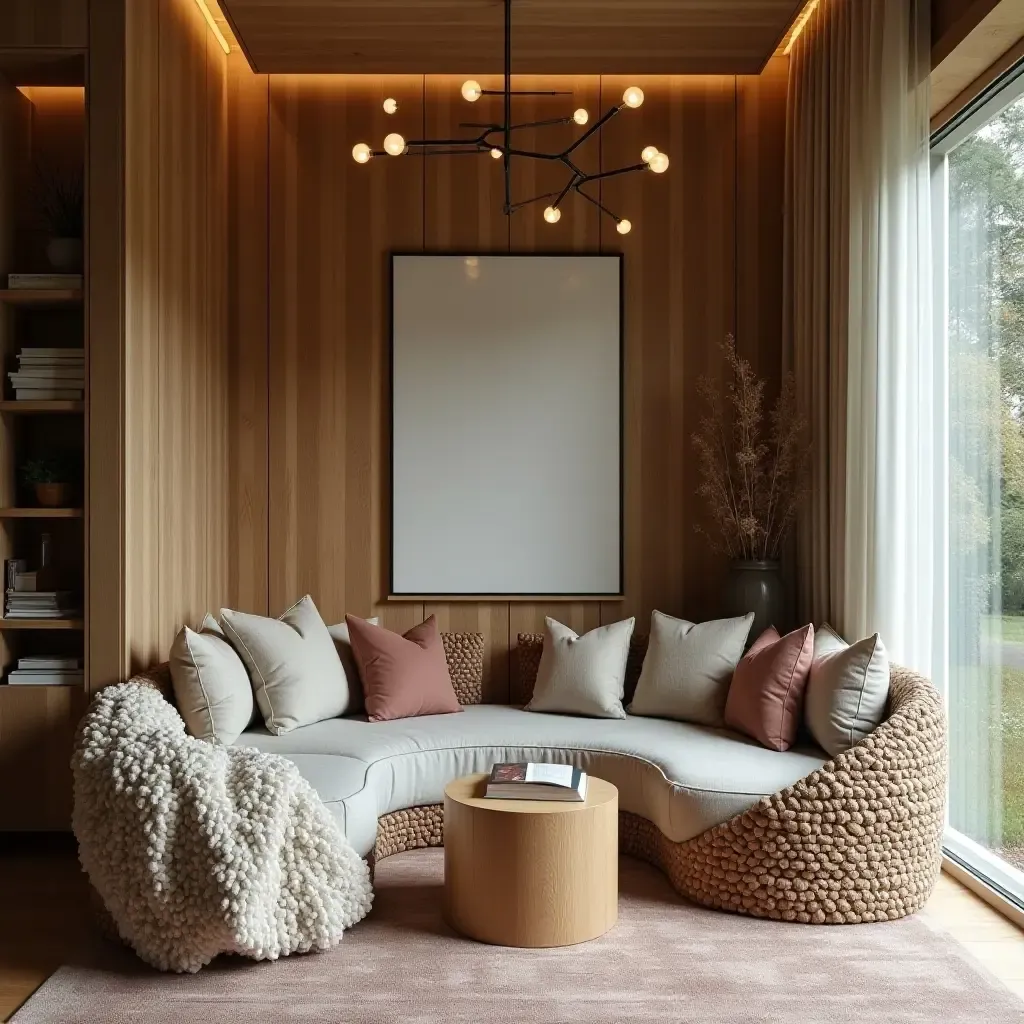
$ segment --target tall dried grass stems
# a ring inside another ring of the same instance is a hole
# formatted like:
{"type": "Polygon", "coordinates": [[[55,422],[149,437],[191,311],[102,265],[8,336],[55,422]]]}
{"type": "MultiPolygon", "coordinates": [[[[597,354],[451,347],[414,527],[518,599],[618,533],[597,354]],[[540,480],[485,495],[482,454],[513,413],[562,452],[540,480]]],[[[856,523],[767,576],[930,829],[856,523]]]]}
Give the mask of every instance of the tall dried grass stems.
{"type": "Polygon", "coordinates": [[[692,440],[698,455],[701,482],[698,491],[707,501],[710,523],[696,527],[718,549],[735,559],[776,560],[793,522],[799,501],[804,493],[809,451],[806,420],[798,413],[793,375],[786,375],[766,429],[764,409],[765,382],[757,377],[748,361],[738,357],[734,337],[729,335],[722,344],[723,355],[733,378],[724,387],[705,374],[698,380],[698,392],[708,407],[692,440]]]}

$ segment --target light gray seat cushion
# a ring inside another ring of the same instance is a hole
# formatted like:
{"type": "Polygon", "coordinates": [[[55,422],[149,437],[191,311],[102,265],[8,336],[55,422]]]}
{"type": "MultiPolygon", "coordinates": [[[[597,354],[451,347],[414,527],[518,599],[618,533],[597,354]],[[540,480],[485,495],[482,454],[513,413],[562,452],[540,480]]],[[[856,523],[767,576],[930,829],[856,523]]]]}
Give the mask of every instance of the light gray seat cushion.
{"type": "Polygon", "coordinates": [[[374,848],[377,816],[398,809],[443,802],[444,785],[460,775],[488,771],[494,762],[525,760],[571,763],[618,786],[621,808],[649,819],[672,841],[683,842],[751,807],[757,800],[799,780],[825,763],[824,751],[799,748],[777,753],[727,731],[666,720],[630,716],[623,720],[580,718],[529,712],[503,705],[466,706],[461,715],[437,715],[369,724],[364,718],[331,718],[276,737],[261,728],[244,732],[236,742],[291,759],[336,816],[355,848],[364,856],[374,848]]]}

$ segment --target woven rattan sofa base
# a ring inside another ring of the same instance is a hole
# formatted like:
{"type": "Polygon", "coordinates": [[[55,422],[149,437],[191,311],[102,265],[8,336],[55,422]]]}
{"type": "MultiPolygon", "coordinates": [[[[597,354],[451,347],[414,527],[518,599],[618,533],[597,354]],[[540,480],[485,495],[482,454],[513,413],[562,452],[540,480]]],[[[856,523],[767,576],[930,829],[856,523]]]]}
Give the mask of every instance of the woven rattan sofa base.
{"type": "MultiPolygon", "coordinates": [[[[932,893],[940,868],[946,782],[945,719],[941,701],[929,681],[905,669],[892,669],[889,717],[872,735],[790,787],[760,801],[748,811],[686,842],[673,843],[647,820],[624,811],[620,816],[620,848],[661,868],[679,894],[712,908],[780,920],[821,924],[854,923],[893,920],[917,911],[932,893]]],[[[380,817],[373,862],[404,850],[443,844],[443,809],[439,804],[391,812],[380,817]]]]}

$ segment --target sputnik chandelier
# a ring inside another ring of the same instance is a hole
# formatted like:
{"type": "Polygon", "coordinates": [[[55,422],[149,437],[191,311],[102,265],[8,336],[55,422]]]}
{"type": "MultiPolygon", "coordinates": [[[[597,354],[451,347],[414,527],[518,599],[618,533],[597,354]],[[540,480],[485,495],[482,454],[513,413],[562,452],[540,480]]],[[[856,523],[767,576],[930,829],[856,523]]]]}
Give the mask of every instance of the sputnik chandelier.
{"type": "MultiPolygon", "coordinates": [[[[459,127],[479,130],[476,136],[459,139],[406,139],[397,132],[385,136],[382,150],[375,150],[362,141],[353,147],[352,156],[357,163],[366,164],[374,157],[414,154],[426,157],[472,154],[489,154],[492,159],[504,161],[504,212],[508,217],[522,208],[552,199],[542,213],[546,223],[555,224],[561,219],[563,201],[573,191],[615,221],[619,234],[628,234],[632,226],[629,220],[618,216],[583,189],[588,183],[633,172],[648,171],[660,174],[668,170],[669,158],[652,145],[643,148],[639,163],[593,174],[583,172],[572,157],[582,144],[595,135],[623,108],[639,108],[645,99],[640,87],[631,86],[624,91],[621,103],[612,107],[568,147],[556,153],[517,148],[513,136],[517,131],[569,124],[587,125],[589,112],[581,107],[568,116],[523,123],[511,123],[511,105],[513,96],[571,96],[572,92],[512,90],[511,85],[511,0],[504,0],[504,87],[500,90],[483,89],[476,80],[467,80],[460,89],[466,102],[474,103],[486,96],[497,96],[503,99],[503,118],[501,122],[462,122],[459,127]],[[562,163],[570,176],[563,189],[512,202],[512,158],[519,158],[562,163]]],[[[398,112],[398,103],[394,98],[386,98],[382,107],[389,116],[398,112]]]]}

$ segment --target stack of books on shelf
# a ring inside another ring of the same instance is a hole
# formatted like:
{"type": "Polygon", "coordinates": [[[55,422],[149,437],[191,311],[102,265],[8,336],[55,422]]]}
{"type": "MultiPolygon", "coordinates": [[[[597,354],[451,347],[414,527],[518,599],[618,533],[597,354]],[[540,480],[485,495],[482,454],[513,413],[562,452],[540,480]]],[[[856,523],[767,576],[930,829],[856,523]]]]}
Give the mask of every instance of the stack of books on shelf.
{"type": "Polygon", "coordinates": [[[85,379],[84,349],[77,348],[31,347],[22,349],[18,356],[18,370],[8,374],[17,400],[62,400],[81,401],[84,395],[85,379]]]}
{"type": "Polygon", "coordinates": [[[17,667],[8,674],[8,683],[12,685],[82,685],[84,681],[84,674],[80,657],[71,657],[30,656],[18,658],[17,667]]]}
{"type": "Polygon", "coordinates": [[[81,616],[81,607],[74,593],[70,591],[46,591],[24,592],[8,590],[6,598],[5,619],[72,619],[81,616]]]}
{"type": "Polygon", "coordinates": [[[37,590],[37,573],[27,571],[27,562],[23,559],[7,559],[6,564],[6,597],[3,616],[7,619],[73,619],[81,616],[81,602],[74,592],[65,590],[37,590]]]}
{"type": "Polygon", "coordinates": [[[82,288],[83,279],[81,274],[39,273],[10,273],[8,277],[8,288],[23,290],[74,290],[82,288]]]}

